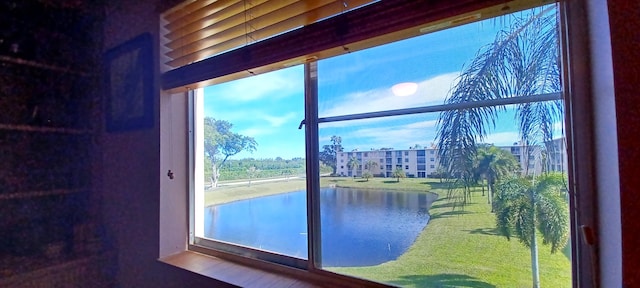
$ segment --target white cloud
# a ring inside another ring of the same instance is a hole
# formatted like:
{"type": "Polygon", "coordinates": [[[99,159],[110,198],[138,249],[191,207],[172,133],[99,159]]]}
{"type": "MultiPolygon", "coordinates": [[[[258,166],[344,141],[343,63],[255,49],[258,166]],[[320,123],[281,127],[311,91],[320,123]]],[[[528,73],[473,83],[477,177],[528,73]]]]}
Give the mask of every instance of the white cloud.
{"type": "Polygon", "coordinates": [[[259,136],[273,134],[274,130],[263,127],[258,128],[253,127],[251,128],[244,129],[238,132],[241,135],[252,137],[254,137],[254,138],[259,136]]]}
{"type": "Polygon", "coordinates": [[[279,127],[295,118],[296,117],[296,113],[292,112],[286,113],[288,114],[278,116],[268,115],[262,115],[258,117],[268,122],[272,127],[279,127]]]}
{"type": "Polygon", "coordinates": [[[378,149],[384,147],[392,147],[398,149],[405,149],[415,144],[419,144],[425,146],[433,141],[435,130],[427,129],[435,126],[435,120],[417,122],[407,125],[395,126],[363,128],[353,131],[350,135],[357,135],[358,143],[351,143],[352,147],[344,147],[350,150],[353,149],[367,150],[371,148],[378,149]]]}
{"type": "Polygon", "coordinates": [[[435,127],[438,121],[439,120],[428,120],[426,121],[416,122],[408,125],[405,127],[413,129],[420,128],[420,129],[425,128],[431,128],[435,127]]]}
{"type": "Polygon", "coordinates": [[[423,106],[431,104],[442,104],[447,96],[450,89],[455,83],[459,73],[456,72],[439,75],[419,82],[417,91],[414,95],[401,97],[395,96],[392,92],[390,88],[378,89],[366,91],[361,91],[348,94],[341,98],[336,100],[335,105],[319,112],[322,117],[353,114],[415,107],[423,106]]]}
{"type": "Polygon", "coordinates": [[[304,81],[302,75],[298,71],[284,70],[280,70],[275,72],[263,74],[217,85],[214,93],[216,98],[226,101],[237,102],[242,102],[253,101],[264,98],[280,98],[288,96],[294,93],[302,93],[304,81]]]}

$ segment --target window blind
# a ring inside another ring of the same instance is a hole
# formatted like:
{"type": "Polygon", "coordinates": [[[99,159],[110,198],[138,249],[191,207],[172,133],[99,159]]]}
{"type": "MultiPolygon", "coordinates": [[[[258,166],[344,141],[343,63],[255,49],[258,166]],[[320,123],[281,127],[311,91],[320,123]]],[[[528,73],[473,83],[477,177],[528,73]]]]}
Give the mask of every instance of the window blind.
{"type": "Polygon", "coordinates": [[[260,41],[285,32],[317,22],[375,1],[370,0],[220,0],[190,0],[162,14],[163,37],[165,62],[170,69],[186,65],[215,55],[260,41]]]}

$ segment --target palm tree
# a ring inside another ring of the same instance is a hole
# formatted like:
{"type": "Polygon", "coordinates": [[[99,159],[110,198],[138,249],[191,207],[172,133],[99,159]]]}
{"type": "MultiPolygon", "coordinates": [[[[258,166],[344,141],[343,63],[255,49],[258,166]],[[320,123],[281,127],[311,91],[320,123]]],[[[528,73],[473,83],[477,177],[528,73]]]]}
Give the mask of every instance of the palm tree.
{"type": "Polygon", "coordinates": [[[365,162],[365,169],[369,170],[369,172],[374,173],[371,171],[374,167],[378,167],[379,163],[373,160],[370,159],[365,162]]]}
{"type": "Polygon", "coordinates": [[[393,172],[393,178],[394,176],[397,180],[398,183],[400,180],[400,178],[405,178],[406,176],[406,175],[404,171],[401,167],[397,167],[393,172]]]}
{"type": "MultiPolygon", "coordinates": [[[[464,68],[446,101],[447,105],[513,97],[525,97],[561,91],[559,42],[556,10],[555,6],[547,6],[527,16],[512,15],[507,17],[514,17],[510,28],[498,33],[493,43],[483,47],[469,65],[464,68]]],[[[477,157],[477,146],[484,141],[495,124],[500,112],[506,111],[505,106],[482,106],[473,108],[465,108],[445,111],[440,114],[436,137],[440,163],[454,178],[449,193],[451,198],[463,205],[468,201],[471,187],[476,185],[473,168],[474,161],[477,157]]],[[[562,101],[553,101],[533,102],[516,105],[516,119],[521,140],[528,145],[534,145],[551,140],[553,136],[553,124],[562,118],[562,101]]]]}
{"type": "Polygon", "coordinates": [[[350,169],[352,172],[352,176],[355,177],[356,175],[355,171],[356,169],[360,164],[356,157],[355,156],[351,156],[353,157],[350,157],[347,163],[347,165],[350,169]]]}
{"type": "Polygon", "coordinates": [[[511,178],[498,184],[496,188],[497,193],[495,202],[497,227],[502,235],[509,239],[513,235],[517,236],[522,244],[530,248],[532,272],[533,287],[539,287],[537,230],[541,233],[543,238],[543,244],[551,244],[551,253],[554,253],[566,245],[569,235],[569,225],[568,204],[563,190],[565,186],[564,175],[557,173],[548,173],[537,178],[511,178]]]}
{"type": "Polygon", "coordinates": [[[373,177],[373,175],[370,171],[366,171],[362,173],[362,177],[366,179],[367,183],[369,179],[369,178],[373,177]]]}
{"type": "MultiPolygon", "coordinates": [[[[485,145],[478,147],[475,165],[476,178],[482,178],[486,179],[488,195],[487,200],[487,204],[492,204],[495,188],[495,184],[502,178],[506,176],[513,175],[519,169],[519,165],[515,157],[510,152],[491,145],[485,145]]],[[[492,213],[493,211],[493,205],[492,207],[492,213]]]]}

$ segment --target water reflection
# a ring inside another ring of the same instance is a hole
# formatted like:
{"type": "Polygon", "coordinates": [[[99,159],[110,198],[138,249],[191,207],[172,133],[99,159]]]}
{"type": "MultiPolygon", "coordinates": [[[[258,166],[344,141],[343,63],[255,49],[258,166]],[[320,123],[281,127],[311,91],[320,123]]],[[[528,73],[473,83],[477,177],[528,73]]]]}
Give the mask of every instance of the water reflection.
{"type": "MultiPolygon", "coordinates": [[[[429,219],[428,209],[437,196],[431,193],[395,192],[346,188],[327,188],[321,190],[321,218],[322,266],[326,267],[375,265],[396,259],[414,242],[417,236],[425,227],[429,219]]],[[[256,198],[208,207],[205,213],[205,237],[280,253],[307,259],[306,198],[304,191],[293,192],[256,198]]]]}

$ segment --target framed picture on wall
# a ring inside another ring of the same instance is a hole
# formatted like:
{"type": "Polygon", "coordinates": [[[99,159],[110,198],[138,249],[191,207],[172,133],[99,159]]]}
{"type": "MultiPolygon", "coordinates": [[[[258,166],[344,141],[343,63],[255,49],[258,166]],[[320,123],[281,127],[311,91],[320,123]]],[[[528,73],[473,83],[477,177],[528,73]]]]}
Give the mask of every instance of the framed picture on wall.
{"type": "Polygon", "coordinates": [[[150,34],[145,33],[107,51],[104,56],[104,75],[106,95],[105,111],[107,132],[119,132],[144,129],[153,127],[153,72],[152,49],[152,38],[150,34]]]}

